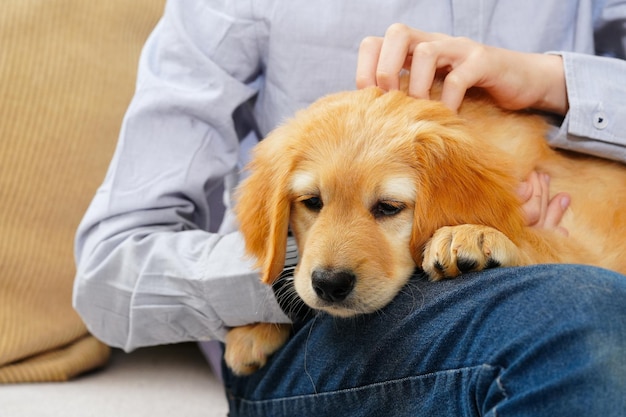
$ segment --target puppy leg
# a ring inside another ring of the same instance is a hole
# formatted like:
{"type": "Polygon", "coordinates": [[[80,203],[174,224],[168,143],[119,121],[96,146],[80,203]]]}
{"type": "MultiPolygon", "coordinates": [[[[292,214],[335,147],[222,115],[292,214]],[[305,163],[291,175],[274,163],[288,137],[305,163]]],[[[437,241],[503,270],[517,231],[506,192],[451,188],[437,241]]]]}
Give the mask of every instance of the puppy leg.
{"type": "Polygon", "coordinates": [[[431,280],[435,281],[445,278],[452,278],[467,272],[476,271],[499,266],[518,266],[522,264],[520,250],[509,238],[499,231],[487,226],[465,224],[463,225],[443,227],[437,230],[425,246],[422,267],[429,276],[431,280]]]}
{"type": "Polygon", "coordinates": [[[281,347],[282,347],[289,337],[291,325],[283,324],[258,323],[234,328],[228,332],[225,340],[226,344],[224,358],[226,363],[233,371],[236,375],[249,375],[265,365],[269,357],[281,347]]]}

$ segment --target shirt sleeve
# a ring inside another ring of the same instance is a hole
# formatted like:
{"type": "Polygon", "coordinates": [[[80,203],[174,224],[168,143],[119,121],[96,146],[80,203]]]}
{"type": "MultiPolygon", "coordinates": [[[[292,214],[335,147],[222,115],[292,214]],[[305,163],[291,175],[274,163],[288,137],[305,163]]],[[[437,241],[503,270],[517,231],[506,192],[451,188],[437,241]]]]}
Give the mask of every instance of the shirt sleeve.
{"type": "Polygon", "coordinates": [[[117,147],[104,182],[97,192],[77,232],[75,250],[77,273],[74,289],[74,306],[92,333],[108,344],[128,350],[147,345],[223,338],[228,327],[255,322],[289,322],[274,299],[270,286],[262,284],[250,261],[244,257],[244,246],[240,233],[233,231],[216,233],[224,207],[224,188],[237,175],[239,156],[239,140],[233,120],[233,112],[256,93],[253,81],[259,73],[260,61],[257,42],[260,28],[254,20],[245,18],[244,2],[182,0],[168,3],[164,15],[147,42],[140,59],[137,90],[124,119],[117,147]]]}
{"type": "Polygon", "coordinates": [[[613,2],[605,8],[599,19],[595,37],[597,53],[608,55],[602,56],[570,52],[558,52],[563,59],[569,105],[569,110],[560,129],[556,130],[550,140],[551,145],[560,148],[584,153],[615,160],[626,162],[626,83],[626,61],[624,60],[626,43],[626,4],[621,2],[613,2]]]}

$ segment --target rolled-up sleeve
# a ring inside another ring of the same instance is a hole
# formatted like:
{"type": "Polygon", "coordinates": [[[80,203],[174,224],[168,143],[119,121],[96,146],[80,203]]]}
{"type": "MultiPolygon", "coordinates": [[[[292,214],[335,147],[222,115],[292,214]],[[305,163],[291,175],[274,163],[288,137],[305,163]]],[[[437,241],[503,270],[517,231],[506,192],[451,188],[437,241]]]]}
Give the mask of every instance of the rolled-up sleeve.
{"type": "Polygon", "coordinates": [[[551,138],[551,144],[556,147],[594,155],[610,159],[626,162],[626,120],[623,116],[626,112],[626,61],[616,58],[601,57],[576,53],[561,53],[564,62],[569,104],[569,111],[558,133],[551,138]]]}
{"type": "Polygon", "coordinates": [[[259,281],[257,273],[244,255],[244,245],[238,232],[231,230],[217,232],[222,214],[229,202],[222,196],[238,170],[240,145],[233,121],[233,112],[257,92],[253,83],[261,65],[258,50],[259,27],[253,19],[246,19],[245,2],[181,0],[169,2],[162,18],[144,47],[139,64],[137,90],[124,119],[116,151],[103,184],[98,190],[77,232],[75,250],[77,273],[74,289],[74,305],[92,333],[110,345],[130,350],[141,346],[197,340],[222,339],[228,327],[259,321],[288,322],[276,303],[270,289],[259,281]]]}
{"type": "Polygon", "coordinates": [[[559,148],[585,153],[619,161],[626,162],[626,81],[626,2],[622,0],[609,0],[595,11],[594,25],[595,33],[594,38],[596,55],[576,52],[556,52],[562,56],[569,102],[569,110],[562,125],[550,139],[552,145],[559,148]]]}

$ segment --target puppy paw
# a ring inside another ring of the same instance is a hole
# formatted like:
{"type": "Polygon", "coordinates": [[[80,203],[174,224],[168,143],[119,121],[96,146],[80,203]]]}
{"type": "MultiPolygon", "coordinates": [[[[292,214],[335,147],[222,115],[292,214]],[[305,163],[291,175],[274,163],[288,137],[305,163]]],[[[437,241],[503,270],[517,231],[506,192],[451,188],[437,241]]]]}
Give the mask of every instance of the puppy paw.
{"type": "Polygon", "coordinates": [[[503,266],[519,266],[519,249],[509,238],[499,231],[493,228],[485,226],[464,224],[463,225],[443,227],[437,230],[425,247],[422,268],[429,276],[431,280],[435,281],[446,278],[453,278],[463,273],[483,270],[489,268],[503,266]]]}
{"type": "Polygon", "coordinates": [[[258,323],[234,328],[229,331],[226,337],[224,359],[226,363],[233,372],[238,375],[248,375],[256,371],[266,364],[269,357],[285,344],[289,336],[291,325],[282,324],[258,323]]]}

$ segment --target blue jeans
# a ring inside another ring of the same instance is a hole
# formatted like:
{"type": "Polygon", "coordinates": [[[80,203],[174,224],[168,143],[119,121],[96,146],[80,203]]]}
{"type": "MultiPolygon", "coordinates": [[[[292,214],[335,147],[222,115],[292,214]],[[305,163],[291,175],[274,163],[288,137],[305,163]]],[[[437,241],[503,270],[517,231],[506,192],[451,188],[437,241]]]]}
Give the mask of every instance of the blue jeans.
{"type": "Polygon", "coordinates": [[[626,276],[595,268],[567,265],[540,265],[521,268],[498,268],[436,283],[429,282],[419,275],[415,277],[390,305],[375,314],[347,319],[340,319],[321,314],[303,324],[289,341],[262,370],[248,377],[236,377],[226,370],[224,375],[231,416],[551,416],[626,416],[626,276]]]}

